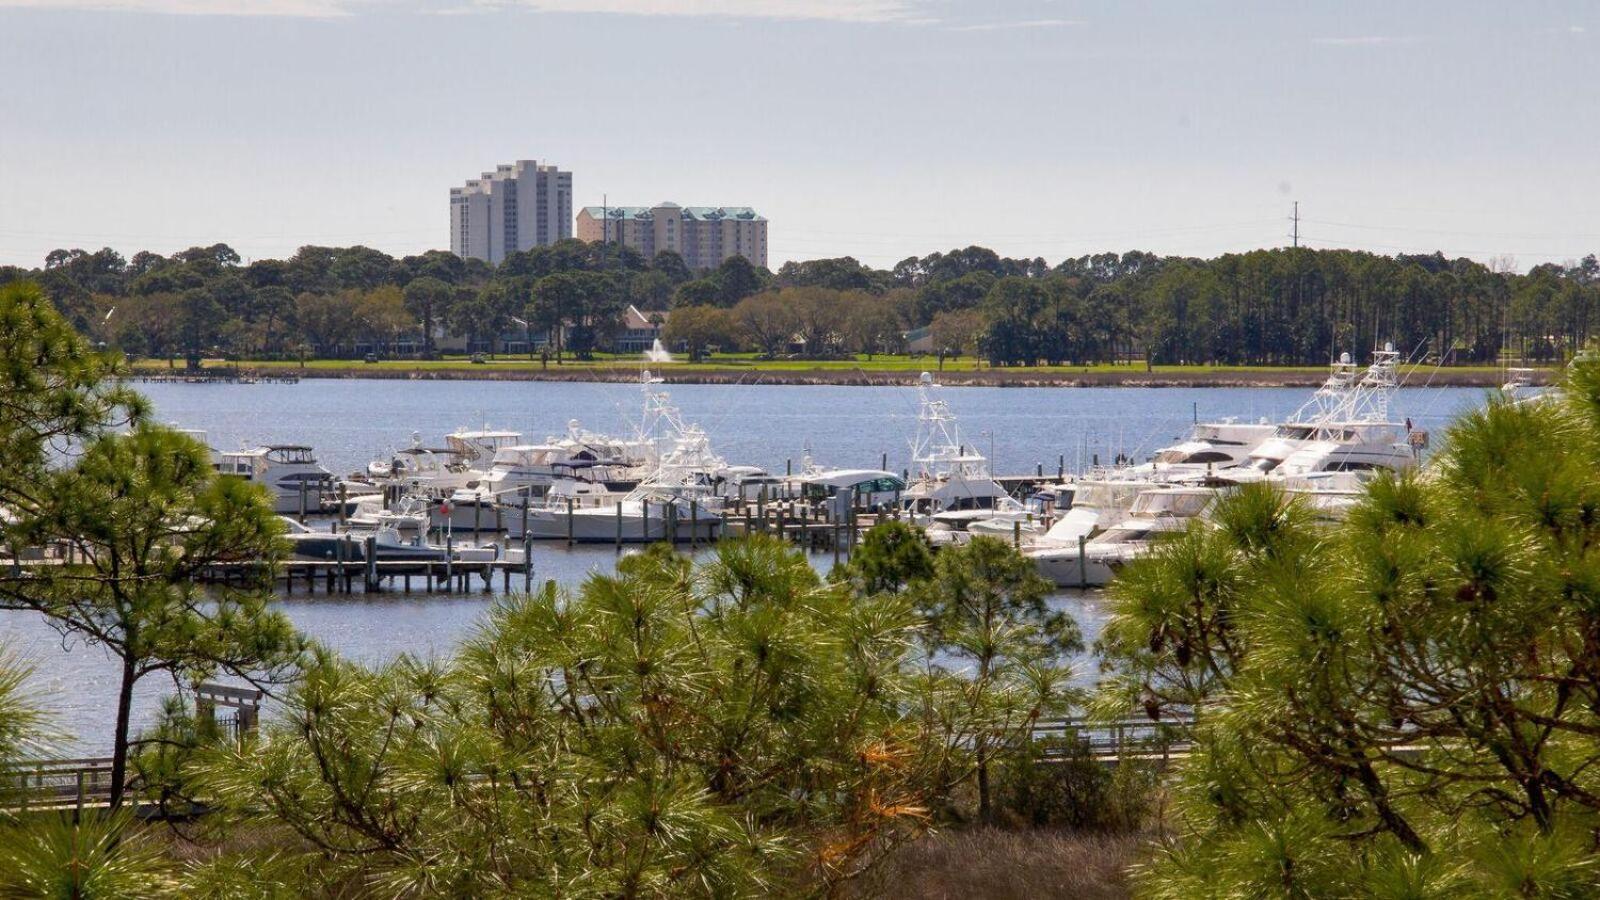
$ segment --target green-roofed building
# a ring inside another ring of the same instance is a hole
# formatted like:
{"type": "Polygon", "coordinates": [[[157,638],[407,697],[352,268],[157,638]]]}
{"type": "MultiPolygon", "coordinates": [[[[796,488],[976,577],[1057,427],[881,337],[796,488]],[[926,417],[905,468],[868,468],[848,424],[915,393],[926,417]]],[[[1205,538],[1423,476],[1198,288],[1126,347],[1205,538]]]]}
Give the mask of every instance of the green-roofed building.
{"type": "Polygon", "coordinates": [[[616,242],[635,250],[647,258],[662,250],[670,250],[679,254],[691,269],[714,268],[730,257],[740,255],[761,268],[767,265],[767,220],[750,207],[684,207],[668,201],[652,207],[620,206],[590,206],[582,208],[577,217],[577,236],[583,240],[616,242]]]}

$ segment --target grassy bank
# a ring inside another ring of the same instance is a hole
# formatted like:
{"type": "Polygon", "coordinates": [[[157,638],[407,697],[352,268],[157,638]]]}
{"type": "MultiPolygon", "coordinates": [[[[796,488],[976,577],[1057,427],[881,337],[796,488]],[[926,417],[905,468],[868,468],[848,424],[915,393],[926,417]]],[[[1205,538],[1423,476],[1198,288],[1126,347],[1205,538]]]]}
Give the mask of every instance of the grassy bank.
{"type": "MultiPolygon", "coordinates": [[[[923,371],[936,371],[943,383],[955,385],[1076,386],[1315,386],[1327,376],[1325,367],[1145,366],[1142,362],[1085,366],[1047,366],[992,368],[970,358],[940,360],[928,356],[882,355],[840,360],[759,359],[749,354],[716,355],[700,362],[645,363],[636,355],[599,355],[591,361],[551,361],[503,356],[476,363],[462,356],[433,360],[309,360],[304,362],[276,360],[206,361],[206,368],[218,374],[231,372],[321,378],[365,378],[633,382],[645,367],[675,383],[725,383],[894,385],[914,383],[923,371]]],[[[1407,384],[1497,387],[1505,380],[1504,370],[1494,366],[1437,368],[1411,367],[1401,370],[1407,384]]],[[[174,367],[166,360],[138,360],[134,365],[135,374],[155,376],[182,374],[181,363],[174,367]]]]}

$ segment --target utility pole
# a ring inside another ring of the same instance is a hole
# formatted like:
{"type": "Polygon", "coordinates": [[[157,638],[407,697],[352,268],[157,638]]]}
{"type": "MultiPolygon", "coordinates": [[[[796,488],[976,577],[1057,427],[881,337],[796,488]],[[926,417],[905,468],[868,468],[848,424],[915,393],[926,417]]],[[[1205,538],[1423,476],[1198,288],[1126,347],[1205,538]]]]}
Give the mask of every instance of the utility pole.
{"type": "Polygon", "coordinates": [[[1298,227],[1300,219],[1298,213],[1298,201],[1294,201],[1292,216],[1293,228],[1292,235],[1293,247],[1298,248],[1298,227]]]}

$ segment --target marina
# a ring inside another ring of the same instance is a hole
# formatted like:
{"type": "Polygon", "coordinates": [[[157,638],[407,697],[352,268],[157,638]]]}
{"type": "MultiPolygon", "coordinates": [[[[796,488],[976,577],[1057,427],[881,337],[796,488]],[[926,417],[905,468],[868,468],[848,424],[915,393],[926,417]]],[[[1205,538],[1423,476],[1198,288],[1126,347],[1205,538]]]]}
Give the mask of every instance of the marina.
{"type": "MultiPolygon", "coordinates": [[[[626,435],[640,422],[640,386],[613,384],[339,380],[297,384],[151,384],[140,387],[151,397],[157,419],[202,432],[214,448],[307,445],[329,474],[358,474],[396,448],[444,444],[443,436],[464,431],[563,436],[574,419],[596,432],[626,435]]],[[[912,387],[666,385],[683,420],[699,424],[731,469],[746,466],[765,475],[744,474],[753,491],[730,501],[729,533],[764,527],[805,548],[814,567],[825,572],[849,546],[848,532],[824,508],[770,498],[784,479],[805,471],[805,461],[917,476],[918,390],[912,387]]],[[[407,653],[428,657],[445,653],[475,629],[500,593],[549,580],[574,588],[591,573],[606,573],[639,544],[616,546],[614,510],[603,539],[587,543],[556,538],[528,543],[527,573],[515,556],[523,542],[489,526],[492,515],[453,531],[452,543],[500,546],[502,557],[452,566],[449,580],[437,563],[432,578],[421,568],[380,565],[374,591],[366,591],[366,570],[352,560],[302,560],[284,569],[280,606],[294,622],[353,660],[379,662],[407,653]]],[[[1196,424],[1234,416],[1242,423],[1286,420],[1307,402],[1308,390],[1293,388],[1094,389],[945,387],[939,390],[967,445],[985,457],[996,484],[1018,497],[1122,457],[1143,460],[1190,437],[1196,424]]],[[[93,754],[105,745],[105,685],[114,679],[110,663],[98,649],[68,642],[33,616],[0,612],[0,634],[35,671],[31,679],[64,734],[61,756],[93,754]]],[[[1391,401],[1395,413],[1438,435],[1456,414],[1484,402],[1484,389],[1398,387],[1391,401]]],[[[1091,644],[1104,616],[1101,596],[1071,584],[1051,600],[1080,621],[1091,644]]],[[[140,686],[135,709],[140,721],[150,721],[163,688],[155,682],[140,686]]],[[[1080,499],[1055,522],[1088,514],[1095,492],[1081,493],[1080,499]]],[[[857,512],[856,533],[877,521],[876,513],[857,512]]],[[[333,514],[306,517],[317,528],[339,522],[333,514]]],[[[1125,485],[1097,490],[1118,492],[1129,503],[1138,492],[1125,485]]],[[[705,553],[697,540],[684,551],[705,553]]]]}

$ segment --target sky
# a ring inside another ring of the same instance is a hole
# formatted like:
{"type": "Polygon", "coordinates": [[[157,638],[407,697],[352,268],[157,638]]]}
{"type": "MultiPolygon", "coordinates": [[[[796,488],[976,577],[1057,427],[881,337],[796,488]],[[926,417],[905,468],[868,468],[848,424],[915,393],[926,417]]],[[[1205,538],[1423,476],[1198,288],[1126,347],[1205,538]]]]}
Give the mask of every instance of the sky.
{"type": "Polygon", "coordinates": [[[845,255],[885,268],[906,257],[980,243],[1006,255],[1049,260],[1129,248],[1197,256],[1289,244],[1291,205],[1298,200],[1303,245],[1500,258],[1520,268],[1600,253],[1600,4],[1585,2],[1221,2],[1213,0],[0,0],[0,264],[39,265],[51,248],[112,246],[127,255],[226,241],[247,258],[282,257],[304,244],[371,246],[396,255],[448,247],[448,189],[500,163],[533,158],[573,171],[574,204],[752,206],[769,219],[770,263],[845,255]]]}

